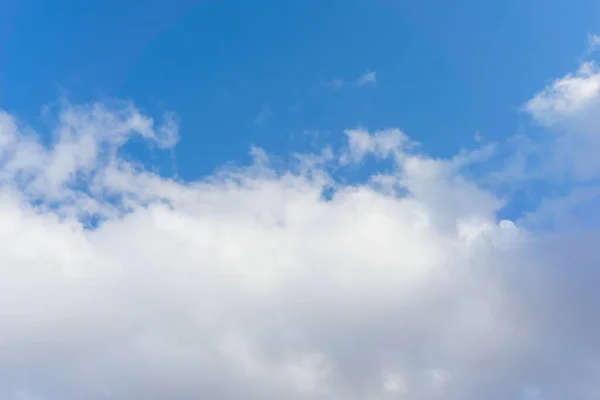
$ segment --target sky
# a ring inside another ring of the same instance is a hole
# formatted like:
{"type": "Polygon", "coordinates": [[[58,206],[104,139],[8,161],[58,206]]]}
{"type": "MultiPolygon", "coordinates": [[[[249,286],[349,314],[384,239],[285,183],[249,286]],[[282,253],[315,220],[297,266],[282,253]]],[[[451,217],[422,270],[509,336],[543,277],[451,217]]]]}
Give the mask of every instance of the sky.
{"type": "Polygon", "coordinates": [[[101,2],[5,0],[0,3],[0,398],[11,400],[144,399],[434,400],[594,400],[600,397],[600,303],[595,284],[600,279],[600,95],[600,3],[595,0],[415,1],[393,0],[106,0],[101,2]]]}

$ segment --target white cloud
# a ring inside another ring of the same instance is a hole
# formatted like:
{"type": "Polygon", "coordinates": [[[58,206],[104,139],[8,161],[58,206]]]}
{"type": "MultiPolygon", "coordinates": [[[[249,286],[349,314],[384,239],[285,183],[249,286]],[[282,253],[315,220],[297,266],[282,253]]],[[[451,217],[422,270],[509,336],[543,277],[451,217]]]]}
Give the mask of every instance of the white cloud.
{"type": "Polygon", "coordinates": [[[376,71],[368,71],[358,78],[354,80],[346,80],[339,78],[337,78],[328,83],[327,86],[334,90],[338,90],[348,86],[358,88],[369,85],[377,84],[376,71]]]}
{"type": "Polygon", "coordinates": [[[544,171],[545,175],[568,176],[577,179],[590,179],[600,174],[600,159],[597,155],[596,149],[600,147],[600,72],[596,63],[590,61],[582,63],[577,71],[554,81],[525,104],[525,108],[538,123],[549,129],[546,142],[535,144],[542,151],[539,156],[549,159],[543,163],[552,170],[544,171]]]}
{"type": "Polygon", "coordinates": [[[268,104],[264,103],[261,107],[261,108],[254,121],[257,124],[262,124],[268,120],[272,115],[272,111],[268,104]]]}
{"type": "Polygon", "coordinates": [[[600,74],[595,63],[590,61],[582,64],[577,72],[573,74],[569,74],[562,78],[555,81],[542,91],[534,96],[526,105],[526,109],[541,123],[547,125],[552,125],[570,118],[579,118],[591,108],[596,108],[598,104],[598,96],[600,93],[600,74]]]}
{"type": "MultiPolygon", "coordinates": [[[[161,126],[126,103],[117,105],[63,106],[51,146],[46,146],[9,114],[0,113],[0,393],[2,399],[147,399],[246,398],[275,399],[468,399],[491,398],[597,399],[600,394],[600,353],[598,349],[600,302],[595,289],[600,276],[597,228],[541,231],[497,218],[503,201],[462,174],[471,163],[485,162],[488,150],[466,151],[450,159],[433,159],[421,153],[407,135],[396,129],[368,132],[362,129],[348,130],[346,149],[298,156],[287,170],[273,170],[265,153],[254,149],[255,162],[248,167],[230,168],[197,182],[179,182],[155,175],[122,159],[117,150],[134,134],[168,148],[177,138],[175,119],[169,116],[161,126]],[[394,170],[372,175],[364,184],[346,185],[326,172],[360,163],[367,156],[392,159],[394,170]],[[320,198],[324,187],[333,186],[336,193],[329,202],[320,198]],[[97,227],[84,228],[91,214],[103,220],[97,227]]],[[[532,108],[573,116],[572,107],[549,106],[552,93],[532,108]]]]}
{"type": "Polygon", "coordinates": [[[376,72],[372,71],[368,71],[368,72],[361,76],[356,82],[357,86],[361,87],[362,86],[369,84],[373,84],[377,82],[376,77],[376,72]]]}
{"type": "Polygon", "coordinates": [[[588,54],[594,52],[600,48],[600,36],[596,34],[589,34],[588,37],[588,54]]]}

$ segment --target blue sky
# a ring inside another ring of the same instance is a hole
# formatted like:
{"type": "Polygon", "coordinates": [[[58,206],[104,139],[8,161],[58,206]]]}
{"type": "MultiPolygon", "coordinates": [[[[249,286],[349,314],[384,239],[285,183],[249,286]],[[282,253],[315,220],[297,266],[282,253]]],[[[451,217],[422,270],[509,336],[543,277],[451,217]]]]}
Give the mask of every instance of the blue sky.
{"type": "MultiPolygon", "coordinates": [[[[152,112],[173,109],[181,116],[181,142],[176,151],[178,171],[183,178],[198,178],[229,160],[244,161],[250,144],[258,145],[270,152],[283,154],[308,148],[311,142],[303,132],[318,132],[319,140],[334,143],[342,134],[342,130],[359,125],[372,129],[398,126],[422,144],[429,154],[447,156],[462,147],[471,146],[476,131],[486,140],[497,140],[518,132],[527,121],[517,109],[550,80],[571,70],[585,51],[585,36],[599,29],[597,2],[589,0],[568,1],[516,0],[485,2],[474,0],[443,1],[341,0],[317,1],[293,0],[152,1],[108,0],[103,2],[10,0],[4,5],[4,20],[0,42],[0,105],[34,121],[42,105],[54,102],[63,92],[73,101],[88,101],[100,98],[128,98],[152,112]],[[376,72],[377,83],[359,88],[348,85],[336,90],[327,85],[338,80],[353,81],[369,71],[376,72]],[[263,109],[268,110],[268,118],[260,124],[255,121],[263,109]]],[[[169,174],[171,163],[165,154],[154,156],[169,174]]]]}
{"type": "Polygon", "coordinates": [[[9,400],[132,399],[440,400],[596,400],[600,398],[600,298],[596,290],[600,277],[600,77],[600,3],[595,0],[414,1],[388,0],[132,0],[76,1],[3,0],[0,11],[0,398],[9,400]]]}

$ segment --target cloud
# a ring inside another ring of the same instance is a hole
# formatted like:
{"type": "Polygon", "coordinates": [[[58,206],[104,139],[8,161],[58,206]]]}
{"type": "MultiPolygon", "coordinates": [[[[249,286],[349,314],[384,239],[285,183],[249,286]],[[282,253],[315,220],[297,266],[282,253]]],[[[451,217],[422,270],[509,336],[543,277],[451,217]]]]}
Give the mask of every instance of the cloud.
{"type": "Polygon", "coordinates": [[[526,110],[530,112],[534,118],[544,125],[553,125],[571,119],[579,119],[591,109],[597,107],[598,97],[600,93],[600,75],[597,65],[590,61],[582,64],[577,72],[573,74],[569,74],[562,78],[555,81],[545,89],[534,96],[526,105],[526,110]]]}
{"type": "Polygon", "coordinates": [[[262,124],[268,120],[272,115],[272,111],[268,104],[264,103],[261,107],[261,108],[254,121],[257,124],[262,124]]]}
{"type": "Polygon", "coordinates": [[[588,37],[588,54],[594,52],[600,48],[600,37],[596,34],[589,34],[588,37]]]}
{"type": "Polygon", "coordinates": [[[344,80],[337,78],[332,81],[330,85],[333,89],[337,90],[342,88],[345,84],[344,80]]]}
{"type": "Polygon", "coordinates": [[[555,174],[562,175],[566,173],[572,178],[579,179],[590,179],[600,173],[600,162],[595,150],[600,146],[600,137],[598,128],[600,127],[600,72],[595,62],[589,61],[581,64],[577,71],[554,81],[526,103],[525,109],[533,118],[536,122],[548,129],[548,135],[541,154],[544,157],[554,159],[550,162],[546,161],[546,165],[552,167],[554,171],[546,171],[546,175],[555,174]]]}
{"type": "MultiPolygon", "coordinates": [[[[150,118],[128,103],[77,105],[65,103],[59,112],[49,145],[23,123],[6,112],[0,113],[0,395],[4,399],[199,399],[426,399],[597,399],[600,394],[600,323],[598,226],[560,225],[569,227],[545,230],[497,217],[507,199],[482,186],[468,173],[474,164],[487,162],[490,153],[484,148],[463,152],[449,159],[434,159],[418,151],[419,146],[400,130],[347,130],[344,148],[292,156],[284,167],[272,167],[271,158],[259,149],[253,149],[254,162],[247,166],[229,167],[199,181],[182,182],[157,175],[120,156],[119,148],[135,135],[163,147],[174,146],[177,135],[175,117],[150,118]],[[346,184],[336,176],[347,166],[356,167],[366,158],[392,161],[393,169],[372,174],[363,183],[346,184]],[[333,193],[328,201],[322,197],[326,188],[333,193]]],[[[563,107],[550,104],[553,99],[578,97],[562,83],[533,102],[532,112],[553,113],[575,119],[585,101],[563,107]]],[[[562,203],[561,220],[568,220],[574,203],[562,203]]],[[[556,218],[556,206],[543,208],[548,218],[556,218]]],[[[572,77],[586,80],[591,76],[580,72],[572,77]]]]}
{"type": "Polygon", "coordinates": [[[372,71],[367,71],[367,72],[355,80],[348,81],[340,78],[337,78],[328,83],[327,86],[334,90],[338,90],[348,86],[358,88],[368,85],[372,85],[377,83],[376,72],[372,71]]]}
{"type": "Polygon", "coordinates": [[[373,71],[369,71],[363,75],[356,81],[356,85],[359,87],[370,84],[374,84],[377,82],[376,77],[376,72],[373,71]]]}

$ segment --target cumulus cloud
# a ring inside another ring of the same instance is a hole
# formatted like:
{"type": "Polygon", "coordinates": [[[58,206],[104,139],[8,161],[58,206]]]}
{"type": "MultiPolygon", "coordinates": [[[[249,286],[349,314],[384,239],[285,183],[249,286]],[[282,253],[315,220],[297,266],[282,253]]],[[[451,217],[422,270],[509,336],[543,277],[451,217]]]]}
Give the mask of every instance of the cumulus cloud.
{"type": "Polygon", "coordinates": [[[534,96],[526,105],[526,109],[541,123],[547,125],[553,125],[571,119],[578,119],[588,114],[589,109],[597,107],[598,96],[600,92],[600,75],[596,63],[591,60],[582,64],[576,73],[567,75],[555,81],[542,91],[534,96]]]}
{"type": "Polygon", "coordinates": [[[575,179],[590,179],[600,174],[600,160],[596,150],[600,145],[600,71],[596,63],[592,61],[588,61],[581,64],[578,70],[554,81],[526,103],[525,110],[541,125],[548,129],[547,139],[537,144],[538,148],[543,145],[540,156],[553,159],[551,163],[546,161],[545,165],[551,167],[553,171],[545,171],[546,174],[566,174],[575,179]]]}
{"type": "MultiPolygon", "coordinates": [[[[480,185],[465,172],[475,163],[485,163],[490,152],[481,148],[446,159],[428,158],[404,132],[394,129],[371,132],[361,129],[347,130],[345,148],[292,156],[284,168],[259,149],[253,149],[254,162],[248,166],[230,167],[198,181],[183,182],[157,175],[121,157],[119,148],[135,135],[166,148],[176,144],[177,119],[169,115],[155,121],[127,103],[110,104],[63,105],[49,144],[11,115],[0,112],[0,395],[4,399],[241,399],[519,399],[597,399],[600,394],[599,299],[596,293],[600,261],[598,227],[541,230],[497,217],[506,200],[480,185]],[[369,157],[391,160],[394,167],[353,185],[345,184],[332,173],[369,157]],[[333,192],[326,200],[324,190],[333,192]]],[[[547,105],[553,96],[577,96],[570,94],[547,93],[545,99],[532,102],[534,110],[572,110],[573,106],[547,105]]],[[[560,214],[568,219],[569,207],[560,214]]]]}

